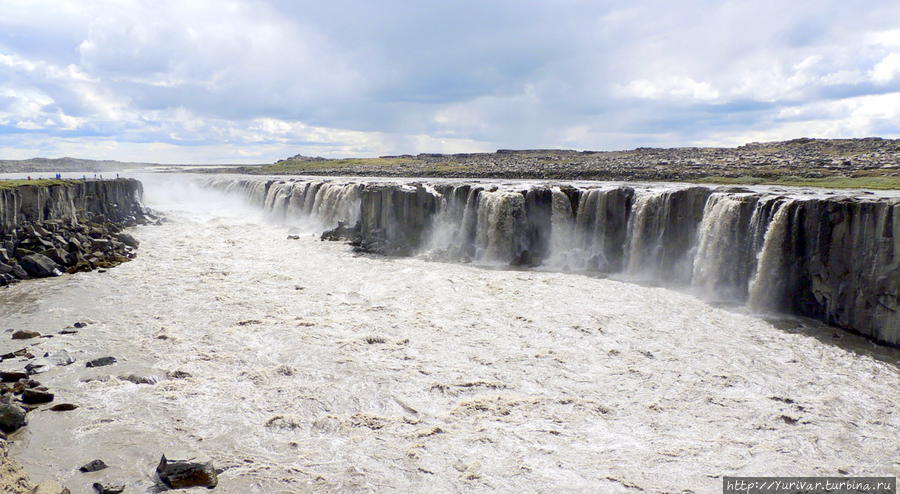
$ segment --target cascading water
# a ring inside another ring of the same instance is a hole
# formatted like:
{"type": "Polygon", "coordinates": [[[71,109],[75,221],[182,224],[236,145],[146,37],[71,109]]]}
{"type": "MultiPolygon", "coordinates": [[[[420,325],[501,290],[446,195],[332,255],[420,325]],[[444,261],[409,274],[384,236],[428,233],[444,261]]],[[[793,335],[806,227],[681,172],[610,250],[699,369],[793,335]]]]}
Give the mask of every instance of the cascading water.
{"type": "MultiPolygon", "coordinates": [[[[36,482],[53,476],[76,492],[90,492],[92,483],[125,484],[128,492],[157,492],[152,476],[160,457],[210,459],[221,473],[215,493],[461,492],[712,492],[722,487],[721,476],[781,475],[811,464],[817,476],[845,469],[853,476],[896,471],[896,351],[808,320],[782,321],[791,332],[742,311],[721,310],[689,294],[597,276],[578,276],[552,269],[504,270],[403,258],[353,255],[345,246],[304,235],[288,241],[284,234],[295,226],[357,218],[366,236],[385,242],[380,247],[475,260],[475,247],[498,246],[484,261],[550,263],[559,248],[572,263],[583,252],[584,271],[622,272],[635,196],[656,195],[657,208],[641,214],[665,214],[662,235],[644,237],[648,243],[679,240],[677,224],[687,220],[695,235],[689,250],[663,245],[656,251],[690,252],[692,285],[720,290],[744,282],[762,250],[754,291],[779,296],[789,290],[805,305],[866,328],[897,328],[893,311],[842,304],[848,293],[892,308],[900,249],[900,202],[882,197],[865,200],[726,190],[663,195],[683,187],[585,183],[575,187],[525,183],[465,184],[450,181],[429,186],[406,181],[210,179],[222,193],[166,176],[149,177],[146,196],[170,221],[131,230],[142,243],[137,259],[110,270],[28,281],[0,290],[3,328],[38,329],[52,338],[2,339],[3,351],[68,352],[78,361],[37,376],[64,403],[78,404],[78,410],[59,414],[42,406],[30,412],[28,429],[8,444],[36,482]],[[111,468],[84,475],[77,466],[101,457],[111,468]],[[82,362],[113,355],[117,363],[93,369],[82,362]],[[77,321],[88,323],[76,332],[59,331],[77,321]],[[696,269],[702,261],[719,267],[716,273],[696,269]],[[567,222],[564,195],[575,218],[567,222]]],[[[23,367],[25,360],[4,359],[4,368],[23,367]]]]}
{"type": "Polygon", "coordinates": [[[684,285],[690,283],[697,230],[702,219],[705,203],[711,191],[705,188],[694,187],[680,190],[648,191],[638,195],[631,218],[629,230],[627,273],[639,279],[657,280],[684,285]]]}
{"type": "Polygon", "coordinates": [[[473,262],[486,264],[542,266],[556,270],[607,273],[625,278],[688,288],[706,299],[748,304],[756,310],[779,310],[805,315],[866,333],[888,342],[900,342],[900,251],[893,233],[900,209],[897,199],[792,198],[764,191],[699,187],[547,186],[542,184],[485,186],[450,182],[427,186],[416,183],[366,183],[314,179],[294,181],[257,180],[215,177],[206,182],[214,188],[238,194],[269,211],[276,220],[306,225],[315,230],[333,228],[338,221],[359,225],[363,250],[393,255],[423,255],[431,259],[473,262]]]}
{"type": "Polygon", "coordinates": [[[765,234],[762,248],[758,257],[756,273],[750,284],[749,291],[749,305],[758,310],[782,310],[785,304],[785,293],[787,287],[784,278],[784,267],[786,260],[784,254],[784,244],[785,236],[788,230],[787,226],[791,211],[790,203],[778,203],[776,207],[774,216],[765,234]]]}
{"type": "Polygon", "coordinates": [[[575,215],[570,198],[559,188],[555,186],[552,190],[551,215],[551,227],[548,258],[545,264],[552,267],[568,270],[576,269],[582,266],[581,260],[583,255],[579,250],[575,238],[575,215]]]}
{"type": "Polygon", "coordinates": [[[751,223],[750,218],[755,213],[758,197],[751,194],[737,194],[720,192],[712,194],[707,201],[703,218],[699,229],[697,250],[693,263],[692,286],[708,298],[725,301],[741,301],[746,299],[749,279],[756,265],[755,252],[748,238],[752,232],[745,227],[751,223]]]}
{"type": "Polygon", "coordinates": [[[527,251],[524,240],[525,224],[525,200],[521,194],[514,192],[496,191],[492,192],[482,192],[479,197],[475,243],[475,260],[488,263],[521,264],[522,255],[527,251]]]}

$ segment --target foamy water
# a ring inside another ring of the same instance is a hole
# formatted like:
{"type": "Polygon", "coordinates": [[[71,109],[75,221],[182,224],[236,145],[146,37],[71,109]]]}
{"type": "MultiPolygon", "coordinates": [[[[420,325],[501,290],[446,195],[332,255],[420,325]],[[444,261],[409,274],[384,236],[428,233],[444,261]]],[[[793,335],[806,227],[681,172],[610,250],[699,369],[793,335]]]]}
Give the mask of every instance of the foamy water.
{"type": "MultiPolygon", "coordinates": [[[[685,293],[574,274],[490,269],[418,259],[356,256],[344,244],[322,242],[307,229],[298,241],[285,239],[291,227],[273,223],[232,196],[161,182],[145,182],[148,204],[168,214],[168,224],[134,229],[142,243],[138,259],[103,273],[94,272],[22,283],[0,290],[1,327],[53,333],[79,320],[91,323],[77,334],[39,340],[33,353],[67,348],[79,361],[36,377],[58,394],[56,402],[74,402],[82,407],[72,412],[35,411],[13,445],[13,452],[35,478],[57,477],[75,492],[87,492],[92,481],[125,482],[137,493],[154,489],[151,475],[160,456],[210,458],[223,472],[216,492],[632,492],[718,492],[724,475],[898,475],[899,387],[896,353],[839,331],[805,322],[780,321],[775,325],[757,317],[713,307],[685,293]],[[92,474],[76,472],[79,465],[101,457],[111,468],[92,474]],[[110,354],[120,360],[115,366],[86,369],[83,362],[110,354]],[[157,384],[136,384],[116,377],[132,374],[158,377],[157,384]],[[191,374],[183,380],[165,377],[175,370],[191,374]]],[[[4,338],[3,352],[23,346],[4,338]]]]}

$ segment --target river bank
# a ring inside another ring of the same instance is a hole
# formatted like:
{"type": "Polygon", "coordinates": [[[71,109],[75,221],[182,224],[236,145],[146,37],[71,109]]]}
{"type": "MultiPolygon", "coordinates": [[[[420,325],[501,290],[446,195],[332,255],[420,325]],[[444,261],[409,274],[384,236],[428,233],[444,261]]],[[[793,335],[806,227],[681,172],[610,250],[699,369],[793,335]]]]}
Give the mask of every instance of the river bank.
{"type": "MultiPolygon", "coordinates": [[[[124,229],[137,225],[159,220],[142,207],[142,184],[135,179],[99,180],[0,180],[0,287],[24,280],[59,276],[63,274],[95,270],[103,271],[134,258],[139,242],[124,229]]],[[[43,409],[55,412],[66,412],[77,409],[77,405],[55,402],[55,393],[35,378],[53,368],[72,364],[75,360],[65,351],[40,353],[40,340],[77,334],[83,323],[77,323],[57,332],[43,334],[29,325],[21,328],[8,328],[4,336],[11,338],[12,346],[0,356],[0,378],[0,429],[15,438],[21,436],[21,429],[28,425],[28,418],[34,411],[43,409]]],[[[33,487],[19,466],[9,458],[4,436],[1,452],[0,481],[5,492],[58,494],[69,492],[51,481],[33,487]]]]}

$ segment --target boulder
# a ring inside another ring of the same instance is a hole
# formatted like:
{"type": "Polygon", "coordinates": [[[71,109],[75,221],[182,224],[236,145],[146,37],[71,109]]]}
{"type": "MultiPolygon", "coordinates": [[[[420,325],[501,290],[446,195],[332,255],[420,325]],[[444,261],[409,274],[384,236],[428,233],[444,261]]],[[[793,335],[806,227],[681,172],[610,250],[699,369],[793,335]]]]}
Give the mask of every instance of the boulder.
{"type": "Polygon", "coordinates": [[[29,339],[42,336],[39,332],[27,330],[17,330],[12,335],[12,339],[18,340],[25,339],[29,339]]]}
{"type": "Polygon", "coordinates": [[[129,375],[124,375],[117,377],[121,380],[127,381],[131,382],[135,384],[142,384],[151,385],[155,384],[160,380],[155,376],[144,376],[131,374],[129,375]]]}
{"type": "Polygon", "coordinates": [[[92,360],[86,363],[86,367],[99,367],[111,365],[117,362],[117,358],[110,356],[106,356],[108,357],[103,357],[92,360]]]}
{"type": "Polygon", "coordinates": [[[3,404],[0,404],[0,430],[7,433],[13,432],[26,425],[27,425],[26,412],[23,408],[15,404],[7,403],[3,404]]]}
{"type": "Polygon", "coordinates": [[[15,276],[16,278],[21,280],[28,279],[29,277],[28,273],[23,269],[21,265],[17,264],[11,264],[13,270],[11,274],[15,276]]]}
{"type": "Polygon", "coordinates": [[[41,254],[32,254],[23,257],[20,261],[21,267],[30,275],[36,277],[41,277],[58,276],[62,274],[59,265],[48,257],[41,254]]]}
{"type": "Polygon", "coordinates": [[[321,240],[335,241],[344,240],[351,240],[360,233],[360,224],[358,223],[352,227],[347,226],[344,221],[339,221],[337,227],[331,230],[324,231],[321,236],[321,240]]]}
{"type": "Polygon", "coordinates": [[[49,392],[36,389],[25,389],[22,394],[22,402],[26,404],[39,404],[52,402],[54,399],[54,394],[49,392]]]}
{"type": "Polygon", "coordinates": [[[69,403],[58,404],[50,407],[50,411],[59,412],[72,411],[78,408],[78,405],[73,404],[69,403]]]}
{"type": "Polygon", "coordinates": [[[9,383],[10,382],[17,382],[21,379],[28,379],[28,374],[23,371],[0,371],[0,381],[9,383]]]}
{"type": "Polygon", "coordinates": [[[156,473],[162,483],[168,487],[174,489],[197,487],[206,487],[211,489],[217,486],[217,475],[213,466],[210,462],[200,463],[176,460],[170,461],[163,455],[156,469],[156,473]]]}
{"type": "Polygon", "coordinates": [[[55,248],[54,249],[50,249],[44,252],[45,257],[46,256],[59,265],[64,266],[70,264],[70,261],[68,253],[61,249],[55,248]]]}
{"type": "Polygon", "coordinates": [[[99,471],[107,468],[107,465],[103,461],[99,459],[95,459],[84,465],[79,468],[80,471],[86,473],[99,471]]]}
{"type": "Polygon", "coordinates": [[[104,485],[100,483],[95,483],[91,486],[96,494],[119,494],[123,493],[125,489],[125,485],[104,485]]]}
{"type": "Polygon", "coordinates": [[[139,248],[139,241],[129,234],[124,232],[116,234],[116,239],[121,242],[130,247],[135,248],[139,248]]]}

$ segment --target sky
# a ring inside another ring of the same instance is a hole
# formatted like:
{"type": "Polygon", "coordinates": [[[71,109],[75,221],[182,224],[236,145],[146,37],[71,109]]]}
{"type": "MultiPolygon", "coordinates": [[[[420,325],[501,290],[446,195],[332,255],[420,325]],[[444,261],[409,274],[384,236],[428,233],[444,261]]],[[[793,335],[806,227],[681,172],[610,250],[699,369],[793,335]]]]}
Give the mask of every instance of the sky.
{"type": "Polygon", "coordinates": [[[724,146],[801,137],[900,137],[900,1],[841,1],[445,0],[220,0],[132,1],[0,0],[0,159],[73,156],[82,158],[169,163],[266,163],[297,154],[331,157],[354,157],[426,152],[478,152],[507,148],[626,149],[643,146],[724,146]]]}

